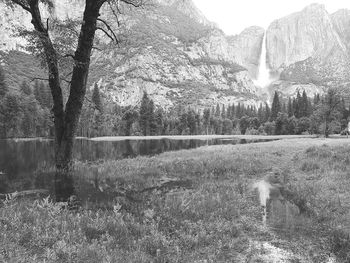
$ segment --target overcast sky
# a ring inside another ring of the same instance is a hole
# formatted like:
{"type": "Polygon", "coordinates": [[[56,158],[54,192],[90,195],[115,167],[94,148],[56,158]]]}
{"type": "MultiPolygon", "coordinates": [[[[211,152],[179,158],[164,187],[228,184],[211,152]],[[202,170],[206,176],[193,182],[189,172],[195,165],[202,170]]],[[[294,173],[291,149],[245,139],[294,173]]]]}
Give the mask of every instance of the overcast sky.
{"type": "Polygon", "coordinates": [[[266,29],[271,22],[276,19],[301,10],[306,6],[312,3],[318,2],[316,3],[324,4],[328,12],[331,13],[343,8],[350,9],[350,0],[281,0],[193,0],[196,5],[209,20],[216,23],[226,34],[239,34],[244,28],[255,25],[263,27],[266,29]]]}

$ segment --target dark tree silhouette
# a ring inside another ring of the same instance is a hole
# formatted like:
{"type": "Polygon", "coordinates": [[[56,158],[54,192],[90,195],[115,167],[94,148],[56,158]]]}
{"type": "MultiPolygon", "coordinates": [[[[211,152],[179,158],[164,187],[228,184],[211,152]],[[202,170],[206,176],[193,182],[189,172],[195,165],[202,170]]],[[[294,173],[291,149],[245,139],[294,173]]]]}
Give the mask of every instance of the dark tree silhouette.
{"type": "Polygon", "coordinates": [[[7,85],[5,81],[5,75],[3,70],[1,66],[0,67],[0,98],[4,96],[5,96],[6,92],[7,94],[8,89],[7,85]]]}
{"type": "Polygon", "coordinates": [[[103,109],[102,103],[100,95],[99,88],[97,84],[95,84],[94,87],[92,95],[92,101],[95,107],[98,111],[102,113],[103,109]]]}
{"type": "Polygon", "coordinates": [[[331,125],[332,121],[338,119],[339,115],[340,115],[341,97],[341,93],[337,90],[333,88],[329,88],[327,92],[320,102],[316,107],[316,111],[314,113],[315,117],[324,125],[324,135],[326,138],[330,136],[329,135],[331,131],[331,125]]]}
{"type": "Polygon", "coordinates": [[[271,120],[276,120],[277,117],[279,112],[281,112],[282,109],[281,104],[279,100],[279,97],[277,91],[275,91],[273,100],[271,108],[271,120]]]}

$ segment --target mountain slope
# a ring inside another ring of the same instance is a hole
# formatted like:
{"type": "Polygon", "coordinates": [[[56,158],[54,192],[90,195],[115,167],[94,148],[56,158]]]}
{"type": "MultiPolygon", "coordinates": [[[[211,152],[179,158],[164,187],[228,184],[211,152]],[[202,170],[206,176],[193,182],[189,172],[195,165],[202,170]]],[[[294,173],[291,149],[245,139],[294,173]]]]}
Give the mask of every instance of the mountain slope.
{"type": "Polygon", "coordinates": [[[110,94],[112,99],[122,105],[135,104],[141,100],[143,91],[147,91],[155,102],[164,108],[168,108],[178,103],[195,107],[208,107],[218,104],[230,104],[234,102],[246,102],[253,104],[260,100],[258,91],[251,79],[250,75],[246,68],[237,64],[233,46],[225,35],[219,30],[195,20],[181,12],[175,10],[172,6],[160,5],[150,10],[140,10],[133,14],[134,25],[128,31],[127,37],[119,49],[113,49],[109,52],[105,52],[94,55],[92,66],[91,82],[97,82],[102,86],[105,93],[110,94]]]}
{"type": "Polygon", "coordinates": [[[277,72],[281,79],[271,85],[283,93],[286,89],[290,95],[293,86],[295,91],[305,89],[312,93],[318,93],[322,88],[331,86],[336,87],[348,85],[350,78],[348,74],[350,67],[349,51],[350,43],[350,33],[349,29],[350,21],[350,12],[347,10],[342,10],[330,15],[325,9],[324,5],[312,4],[301,11],[280,19],[274,21],[269,27],[267,31],[267,47],[268,63],[272,72],[277,72]],[[316,85],[314,90],[310,89],[309,84],[316,85]]]}
{"type": "MultiPolygon", "coordinates": [[[[117,23],[112,13],[105,8],[102,13],[102,17],[110,21],[118,34],[120,42],[119,47],[109,45],[107,40],[100,32],[101,42],[105,47],[102,52],[94,51],[92,59],[89,86],[93,86],[95,82],[99,83],[106,96],[121,105],[131,105],[139,102],[144,91],[148,92],[157,105],[167,109],[179,103],[195,107],[210,107],[217,104],[229,104],[236,102],[255,104],[264,99],[252,80],[259,62],[259,57],[257,49],[261,44],[264,30],[256,27],[248,29],[238,36],[229,37],[207,20],[194,5],[191,0],[174,0],[170,1],[156,0],[152,4],[139,9],[132,9],[125,6],[121,7],[123,11],[120,17],[121,25],[118,29],[117,23]]],[[[82,7],[77,0],[74,6],[55,0],[55,16],[63,19],[67,17],[77,17],[82,7]]],[[[1,27],[6,28],[19,23],[23,13],[12,13],[13,24],[1,27]]],[[[14,47],[11,43],[23,41],[9,37],[2,49],[10,49],[14,47]]],[[[24,22],[27,27],[31,26],[26,16],[24,22]]],[[[11,16],[11,12],[7,11],[7,15],[11,16]]]]}

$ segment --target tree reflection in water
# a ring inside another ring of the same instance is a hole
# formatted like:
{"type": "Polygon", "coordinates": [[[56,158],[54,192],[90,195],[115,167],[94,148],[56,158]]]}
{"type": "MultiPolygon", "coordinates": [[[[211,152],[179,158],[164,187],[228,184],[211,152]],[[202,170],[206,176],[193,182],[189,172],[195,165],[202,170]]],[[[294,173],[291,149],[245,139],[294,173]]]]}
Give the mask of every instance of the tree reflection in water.
{"type": "Polygon", "coordinates": [[[65,174],[55,173],[54,183],[55,199],[58,202],[64,202],[68,201],[70,197],[75,195],[75,193],[73,175],[69,174],[65,174]]]}
{"type": "MultiPolygon", "coordinates": [[[[0,140],[0,172],[5,173],[0,176],[0,193],[6,193],[39,188],[49,189],[52,195],[55,196],[57,201],[64,201],[70,196],[75,194],[75,190],[74,186],[79,186],[79,193],[85,190],[79,185],[87,185],[81,182],[74,182],[75,177],[55,174],[54,169],[54,162],[53,141],[47,140],[0,140]]],[[[137,156],[150,156],[162,153],[162,152],[196,148],[201,146],[223,144],[238,144],[256,142],[261,140],[216,139],[206,140],[169,140],[171,139],[144,140],[104,141],[100,142],[83,139],[76,139],[74,149],[74,159],[82,161],[96,162],[102,160],[115,160],[127,158],[133,158],[137,156]]]]}

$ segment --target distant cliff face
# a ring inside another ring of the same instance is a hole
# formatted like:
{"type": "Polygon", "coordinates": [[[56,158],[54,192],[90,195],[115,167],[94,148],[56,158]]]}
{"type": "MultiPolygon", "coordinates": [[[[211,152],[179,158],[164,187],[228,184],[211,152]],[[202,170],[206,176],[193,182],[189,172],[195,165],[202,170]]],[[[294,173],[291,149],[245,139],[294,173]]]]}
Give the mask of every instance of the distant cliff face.
{"type": "Polygon", "coordinates": [[[330,16],[325,9],[323,5],[314,4],[307,7],[300,12],[291,15],[274,21],[269,27],[267,31],[267,50],[268,62],[272,70],[276,71],[299,61],[302,61],[311,57],[325,58],[331,53],[333,49],[340,49],[345,52],[346,48],[336,30],[335,29],[330,16]]]}
{"type": "Polygon", "coordinates": [[[242,65],[248,69],[248,70],[254,78],[257,78],[258,71],[260,60],[260,55],[262,51],[262,43],[265,32],[263,28],[255,26],[246,29],[241,33],[239,35],[235,36],[229,38],[229,42],[233,51],[234,56],[237,63],[242,65]]]}
{"type": "Polygon", "coordinates": [[[260,55],[263,37],[264,35],[264,29],[259,27],[251,27],[246,29],[238,35],[232,36],[225,36],[221,30],[215,29],[211,30],[208,35],[200,39],[189,48],[196,52],[188,54],[194,58],[196,57],[206,56],[212,59],[220,60],[238,64],[247,69],[252,78],[256,78],[259,65],[260,55]]]}
{"type": "Polygon", "coordinates": [[[338,34],[342,42],[346,47],[349,53],[350,47],[350,10],[342,9],[338,11],[332,14],[331,13],[331,18],[334,28],[338,34]]]}
{"type": "Polygon", "coordinates": [[[273,83],[271,86],[285,94],[290,96],[292,90],[307,90],[310,94],[324,90],[324,87],[331,86],[337,87],[342,86],[349,82],[350,78],[348,73],[350,69],[349,49],[350,47],[350,10],[340,10],[333,14],[329,14],[325,9],[323,5],[316,4],[312,4],[301,11],[280,19],[274,21],[269,27],[267,31],[267,49],[268,63],[272,71],[280,73],[280,80],[273,83]]]}

